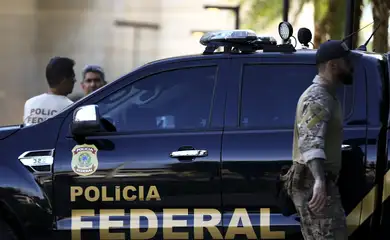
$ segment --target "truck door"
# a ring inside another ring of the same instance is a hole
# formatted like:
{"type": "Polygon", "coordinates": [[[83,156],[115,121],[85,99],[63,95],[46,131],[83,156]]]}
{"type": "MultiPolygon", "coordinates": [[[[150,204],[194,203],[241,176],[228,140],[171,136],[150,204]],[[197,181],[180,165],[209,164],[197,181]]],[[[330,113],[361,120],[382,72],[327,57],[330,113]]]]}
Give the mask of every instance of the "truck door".
{"type": "Polygon", "coordinates": [[[379,224],[381,220],[380,211],[381,202],[376,202],[385,191],[379,188],[380,183],[383,183],[383,177],[387,162],[386,157],[382,154],[386,152],[386,139],[387,124],[383,124],[383,115],[388,115],[382,110],[388,111],[388,85],[386,77],[387,67],[383,63],[379,54],[375,57],[363,57],[355,68],[358,72],[355,76],[355,99],[352,111],[354,119],[348,122],[351,134],[360,132],[365,128],[367,133],[366,139],[352,139],[344,144],[348,146],[351,150],[350,152],[345,152],[343,156],[349,156],[349,169],[345,166],[343,176],[348,179],[350,183],[340,187],[341,193],[345,192],[347,196],[342,200],[348,214],[347,219],[349,234],[349,239],[382,239],[377,237],[379,224]],[[367,128],[362,126],[365,121],[367,128]],[[368,107],[363,111],[365,105],[368,107]],[[359,159],[364,159],[362,163],[359,159]]]}
{"type": "MultiPolygon", "coordinates": [[[[389,143],[387,146],[387,161],[388,159],[385,169],[384,183],[383,190],[383,201],[382,220],[381,224],[382,228],[382,232],[384,237],[388,237],[390,235],[389,231],[388,226],[390,226],[390,215],[389,217],[390,209],[390,153],[388,149],[389,143]]],[[[386,57],[385,65],[384,63],[383,65],[385,69],[384,73],[386,74],[382,77],[384,77],[384,81],[386,81],[390,84],[390,52],[389,52],[385,55],[386,57]],[[386,70],[387,67],[387,72],[386,70]]],[[[390,134],[389,130],[390,120],[388,119],[389,124],[387,126],[387,142],[390,138],[390,134]]],[[[386,98],[389,104],[390,98],[386,98]]],[[[387,86],[384,83],[383,86],[387,86]]],[[[389,89],[387,89],[389,94],[389,89]]]]}
{"type": "MultiPolygon", "coordinates": [[[[385,171],[384,184],[383,189],[384,187],[384,194],[383,198],[384,204],[382,214],[383,217],[381,225],[382,225],[382,231],[384,235],[385,236],[389,236],[389,230],[386,226],[390,226],[390,217],[388,213],[390,212],[390,154],[388,150],[388,144],[387,147],[388,157],[387,166],[385,171]]],[[[387,73],[386,71],[384,72],[388,74],[384,76],[385,81],[388,81],[390,84],[390,53],[389,51],[386,55],[386,60],[385,69],[387,66],[387,73]]],[[[390,139],[390,135],[389,128],[390,122],[388,118],[389,123],[387,126],[387,138],[390,139]]],[[[390,101],[390,99],[387,100],[390,101]]]]}
{"type": "Polygon", "coordinates": [[[116,131],[87,136],[84,142],[77,142],[70,136],[69,127],[72,118],[71,113],[66,119],[60,134],[54,164],[54,187],[55,204],[54,209],[57,220],[57,229],[76,239],[100,239],[142,239],[187,239],[192,237],[194,208],[221,208],[220,156],[225,92],[223,81],[226,73],[226,60],[203,60],[201,61],[169,64],[169,69],[164,65],[156,70],[148,68],[141,72],[138,77],[129,76],[117,81],[127,81],[127,85],[118,87],[96,102],[92,100],[88,104],[97,104],[101,115],[115,126],[116,131]],[[203,150],[199,155],[190,150],[203,150]]]}
{"type": "MultiPolygon", "coordinates": [[[[249,228],[240,231],[246,233],[248,238],[269,239],[287,239],[300,234],[299,218],[297,216],[283,217],[276,205],[276,180],[283,166],[288,168],[292,162],[292,144],[296,105],[300,96],[311,83],[317,72],[314,59],[292,56],[286,56],[275,58],[262,58],[247,57],[235,58],[232,63],[236,81],[233,85],[229,85],[225,129],[223,137],[222,159],[223,205],[226,222],[224,222],[225,230],[228,237],[235,233],[233,227],[236,223],[234,215],[241,214],[243,220],[247,213],[254,231],[249,228]]],[[[359,93],[359,98],[353,98],[364,84],[360,78],[351,86],[340,88],[337,94],[343,106],[345,127],[344,128],[344,151],[350,151],[352,145],[360,158],[355,161],[363,161],[362,155],[365,151],[364,140],[366,136],[365,113],[365,98],[364,91],[359,93]],[[349,122],[356,125],[348,125],[349,122]]],[[[343,153],[343,157],[350,157],[343,153]]],[[[362,72],[357,71],[356,76],[362,72]]]]}
{"type": "Polygon", "coordinates": [[[369,79],[377,79],[376,84],[370,84],[368,89],[371,94],[370,101],[370,116],[369,120],[371,125],[368,132],[370,138],[377,140],[368,150],[367,156],[371,159],[377,159],[376,166],[371,166],[371,188],[369,193],[362,200],[362,206],[365,208],[361,218],[365,223],[371,227],[371,233],[370,237],[373,239],[389,239],[390,214],[390,170],[390,154],[388,150],[390,136],[389,131],[389,119],[385,117],[389,116],[389,104],[390,60],[390,53],[383,55],[383,59],[377,58],[371,68],[369,79]],[[377,94],[379,89],[379,94],[377,94]]]}

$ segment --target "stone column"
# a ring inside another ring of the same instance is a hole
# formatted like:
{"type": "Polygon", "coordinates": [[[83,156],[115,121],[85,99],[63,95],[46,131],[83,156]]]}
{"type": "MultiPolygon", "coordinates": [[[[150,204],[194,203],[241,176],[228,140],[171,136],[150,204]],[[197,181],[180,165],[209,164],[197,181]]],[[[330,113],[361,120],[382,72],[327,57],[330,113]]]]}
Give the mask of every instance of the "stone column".
{"type": "Polygon", "coordinates": [[[162,26],[161,22],[162,0],[150,0],[146,1],[134,0],[116,0],[114,6],[114,19],[126,24],[121,24],[114,27],[112,33],[114,38],[109,52],[111,61],[109,64],[115,73],[112,77],[114,79],[133,70],[134,68],[156,59],[159,48],[159,43],[161,40],[161,32],[162,26]],[[152,25],[158,25],[158,29],[153,29],[152,25]]]}
{"type": "Polygon", "coordinates": [[[22,122],[23,109],[25,98],[35,91],[34,86],[36,70],[36,59],[34,53],[35,35],[36,25],[35,0],[2,0],[0,6],[0,30],[1,34],[0,41],[0,56],[2,59],[0,66],[0,125],[7,125],[22,122]]]}
{"type": "Polygon", "coordinates": [[[107,70],[109,75],[110,69],[106,68],[105,64],[107,61],[107,48],[112,41],[113,15],[112,11],[113,7],[112,1],[100,0],[95,0],[91,1],[85,0],[38,0],[37,8],[38,16],[36,54],[38,58],[38,77],[41,83],[41,91],[46,90],[45,68],[50,58],[54,56],[64,56],[72,58],[76,61],[75,71],[78,82],[75,85],[73,94],[81,93],[81,89],[80,85],[82,68],[87,64],[96,64],[101,65],[107,70]]]}

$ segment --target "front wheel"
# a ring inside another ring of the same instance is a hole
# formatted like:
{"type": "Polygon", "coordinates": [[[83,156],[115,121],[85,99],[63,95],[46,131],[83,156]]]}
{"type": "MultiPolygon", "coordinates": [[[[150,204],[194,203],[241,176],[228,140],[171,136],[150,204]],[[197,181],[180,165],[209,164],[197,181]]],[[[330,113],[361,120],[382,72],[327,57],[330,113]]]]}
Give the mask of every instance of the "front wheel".
{"type": "Polygon", "coordinates": [[[3,240],[18,240],[18,239],[15,234],[12,228],[2,219],[0,219],[0,239],[3,240]]]}

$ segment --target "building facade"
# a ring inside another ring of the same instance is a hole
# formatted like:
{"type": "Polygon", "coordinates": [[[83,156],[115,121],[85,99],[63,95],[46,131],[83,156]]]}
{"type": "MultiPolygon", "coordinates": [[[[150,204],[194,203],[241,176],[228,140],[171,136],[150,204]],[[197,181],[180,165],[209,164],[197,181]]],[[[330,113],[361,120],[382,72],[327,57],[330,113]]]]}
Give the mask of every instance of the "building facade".
{"type": "MultiPolygon", "coordinates": [[[[197,53],[202,52],[204,48],[199,44],[199,35],[191,33],[195,32],[234,28],[234,15],[227,11],[208,11],[203,8],[204,4],[235,4],[230,0],[191,0],[185,1],[173,0],[26,0],[2,0],[0,4],[0,30],[2,34],[0,41],[0,52],[3,59],[0,66],[1,77],[0,82],[0,125],[17,124],[22,123],[22,119],[24,102],[29,98],[47,91],[47,86],[45,76],[45,67],[51,57],[56,56],[66,56],[72,58],[76,61],[76,67],[77,81],[73,94],[80,94],[81,69],[87,64],[100,64],[106,69],[108,82],[114,80],[136,67],[153,60],[173,56],[197,53]],[[115,24],[116,20],[124,24],[115,24]]],[[[263,33],[278,36],[277,25],[265,29],[263,33]]],[[[312,14],[309,9],[304,11],[298,25],[304,24],[305,15],[312,14]]],[[[244,10],[240,18],[246,18],[244,10]]]]}

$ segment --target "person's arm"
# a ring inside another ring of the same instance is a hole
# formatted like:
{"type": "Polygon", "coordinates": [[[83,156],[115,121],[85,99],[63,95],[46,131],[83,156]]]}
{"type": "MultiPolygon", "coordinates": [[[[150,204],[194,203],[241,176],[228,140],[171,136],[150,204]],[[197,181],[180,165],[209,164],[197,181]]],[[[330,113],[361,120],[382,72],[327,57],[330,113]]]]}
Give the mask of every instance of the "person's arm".
{"type": "Polygon", "coordinates": [[[315,97],[309,97],[303,104],[303,110],[301,120],[298,124],[299,144],[299,149],[305,163],[306,163],[316,180],[325,181],[324,162],[326,158],[325,151],[325,134],[330,117],[331,111],[328,98],[324,93],[315,97]]]}
{"type": "Polygon", "coordinates": [[[325,159],[326,161],[325,148],[325,135],[330,117],[331,113],[330,102],[325,94],[318,93],[316,96],[311,96],[304,102],[302,116],[301,120],[298,124],[299,142],[299,149],[303,157],[304,162],[309,168],[314,178],[313,193],[311,198],[308,203],[309,208],[314,212],[321,212],[325,206],[327,197],[324,164],[325,159]]]}
{"type": "Polygon", "coordinates": [[[320,181],[325,181],[325,173],[323,165],[324,159],[320,159],[316,158],[311,160],[307,163],[307,165],[312,173],[315,180],[320,181]]]}

